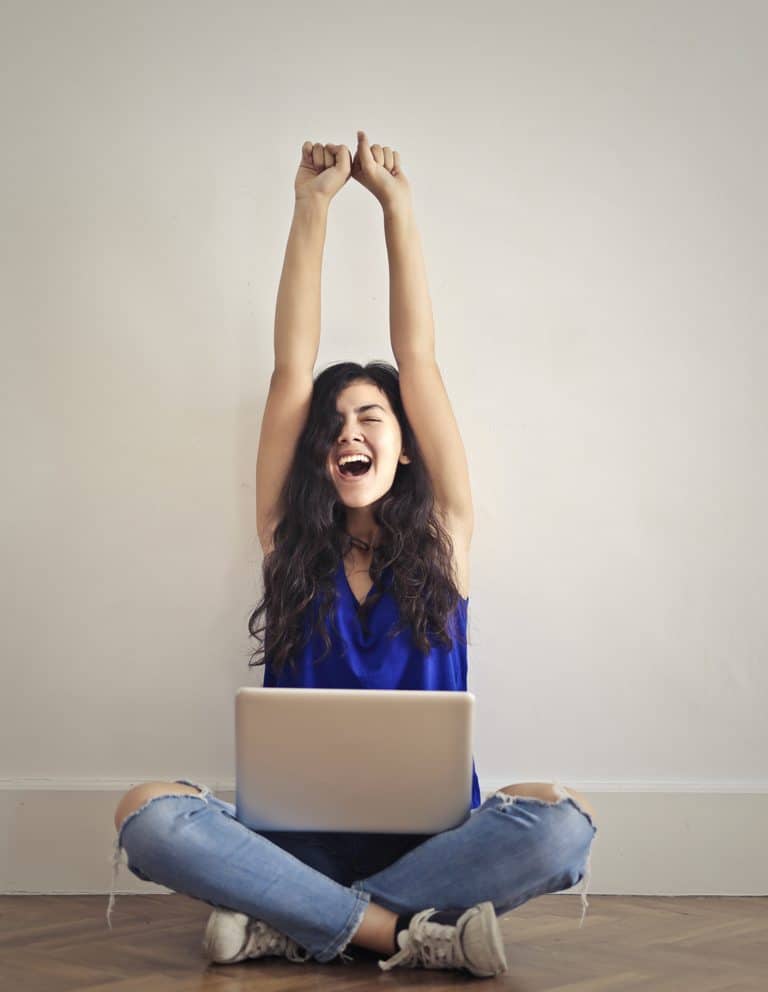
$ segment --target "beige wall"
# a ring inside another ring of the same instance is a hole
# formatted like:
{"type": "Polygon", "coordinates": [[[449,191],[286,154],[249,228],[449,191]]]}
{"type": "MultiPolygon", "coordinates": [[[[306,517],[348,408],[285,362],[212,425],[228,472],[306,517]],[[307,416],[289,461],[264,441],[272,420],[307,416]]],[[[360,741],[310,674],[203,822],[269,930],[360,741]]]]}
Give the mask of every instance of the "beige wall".
{"type": "MultiPolygon", "coordinates": [[[[248,670],[247,618],[260,593],[261,553],[255,535],[254,467],[271,361],[274,305],[303,140],[354,144],[356,128],[400,150],[421,225],[436,323],[438,357],[468,452],[476,513],[470,600],[470,687],[477,695],[476,759],[482,787],[552,777],[590,792],[651,789],[766,790],[766,370],[765,7],[758,4],[393,4],[309,4],[264,11],[259,4],[97,3],[3,4],[0,124],[3,587],[0,780],[10,790],[63,782],[110,790],[144,779],[187,778],[223,788],[233,786],[233,705],[237,686],[261,683],[261,670],[248,670]]],[[[323,282],[323,336],[317,369],[339,359],[390,359],[386,259],[380,209],[364,188],[350,182],[331,207],[323,282]]]]}

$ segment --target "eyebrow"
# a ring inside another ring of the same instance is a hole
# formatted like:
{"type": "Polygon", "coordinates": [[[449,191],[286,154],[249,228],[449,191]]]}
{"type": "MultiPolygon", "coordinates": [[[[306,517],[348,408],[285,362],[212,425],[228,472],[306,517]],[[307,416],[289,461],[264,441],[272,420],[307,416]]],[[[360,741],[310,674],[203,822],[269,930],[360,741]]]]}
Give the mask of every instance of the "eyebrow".
{"type": "MultiPolygon", "coordinates": [[[[366,411],[375,407],[377,407],[386,413],[386,409],[380,404],[376,403],[372,403],[355,408],[353,412],[360,413],[366,411]]],[[[342,415],[338,410],[336,414],[342,415]]]]}

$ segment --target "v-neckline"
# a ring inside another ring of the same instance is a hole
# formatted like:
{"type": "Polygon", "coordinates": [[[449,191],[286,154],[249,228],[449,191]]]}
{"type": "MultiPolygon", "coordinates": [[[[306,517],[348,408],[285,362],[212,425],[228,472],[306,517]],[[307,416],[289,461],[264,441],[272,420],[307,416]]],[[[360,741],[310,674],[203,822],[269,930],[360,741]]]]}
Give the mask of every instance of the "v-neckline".
{"type": "Polygon", "coordinates": [[[372,584],[365,597],[362,601],[358,600],[349,582],[344,565],[343,558],[340,562],[340,566],[343,580],[347,590],[358,608],[361,608],[367,601],[373,592],[376,586],[375,582],[372,584]]]}
{"type": "MultiPolygon", "coordinates": [[[[358,600],[349,582],[344,566],[344,562],[342,558],[340,564],[343,581],[351,597],[359,609],[362,607],[374,591],[376,585],[375,581],[372,585],[363,601],[358,600]]],[[[459,600],[464,606],[468,606],[470,597],[465,597],[459,596],[459,600]]],[[[386,573],[390,566],[386,566],[382,574],[386,573]]]]}

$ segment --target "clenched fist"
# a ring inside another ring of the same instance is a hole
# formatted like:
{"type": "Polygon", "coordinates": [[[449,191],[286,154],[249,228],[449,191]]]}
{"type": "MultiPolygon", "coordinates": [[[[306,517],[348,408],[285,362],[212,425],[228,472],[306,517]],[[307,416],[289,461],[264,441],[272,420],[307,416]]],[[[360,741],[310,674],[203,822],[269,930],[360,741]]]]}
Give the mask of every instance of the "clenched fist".
{"type": "Polygon", "coordinates": [[[297,200],[305,197],[318,196],[330,201],[349,179],[351,172],[351,156],[348,148],[344,145],[314,143],[307,141],[303,144],[301,162],[295,180],[294,187],[297,200]]]}
{"type": "Polygon", "coordinates": [[[379,144],[369,145],[365,132],[358,130],[358,145],[352,164],[352,176],[373,194],[379,201],[383,208],[388,208],[409,200],[411,194],[409,182],[402,170],[399,152],[392,150],[388,145],[383,148],[379,144]]]}

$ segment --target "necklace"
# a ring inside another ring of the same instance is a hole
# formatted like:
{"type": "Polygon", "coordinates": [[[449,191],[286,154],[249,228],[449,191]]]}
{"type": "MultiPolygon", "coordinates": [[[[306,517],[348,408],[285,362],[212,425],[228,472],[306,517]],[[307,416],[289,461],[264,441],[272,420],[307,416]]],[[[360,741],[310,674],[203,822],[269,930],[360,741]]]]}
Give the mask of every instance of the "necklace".
{"type": "Polygon", "coordinates": [[[357,547],[366,552],[368,552],[371,548],[371,544],[360,538],[350,535],[345,532],[347,537],[348,537],[353,545],[357,547]]]}

